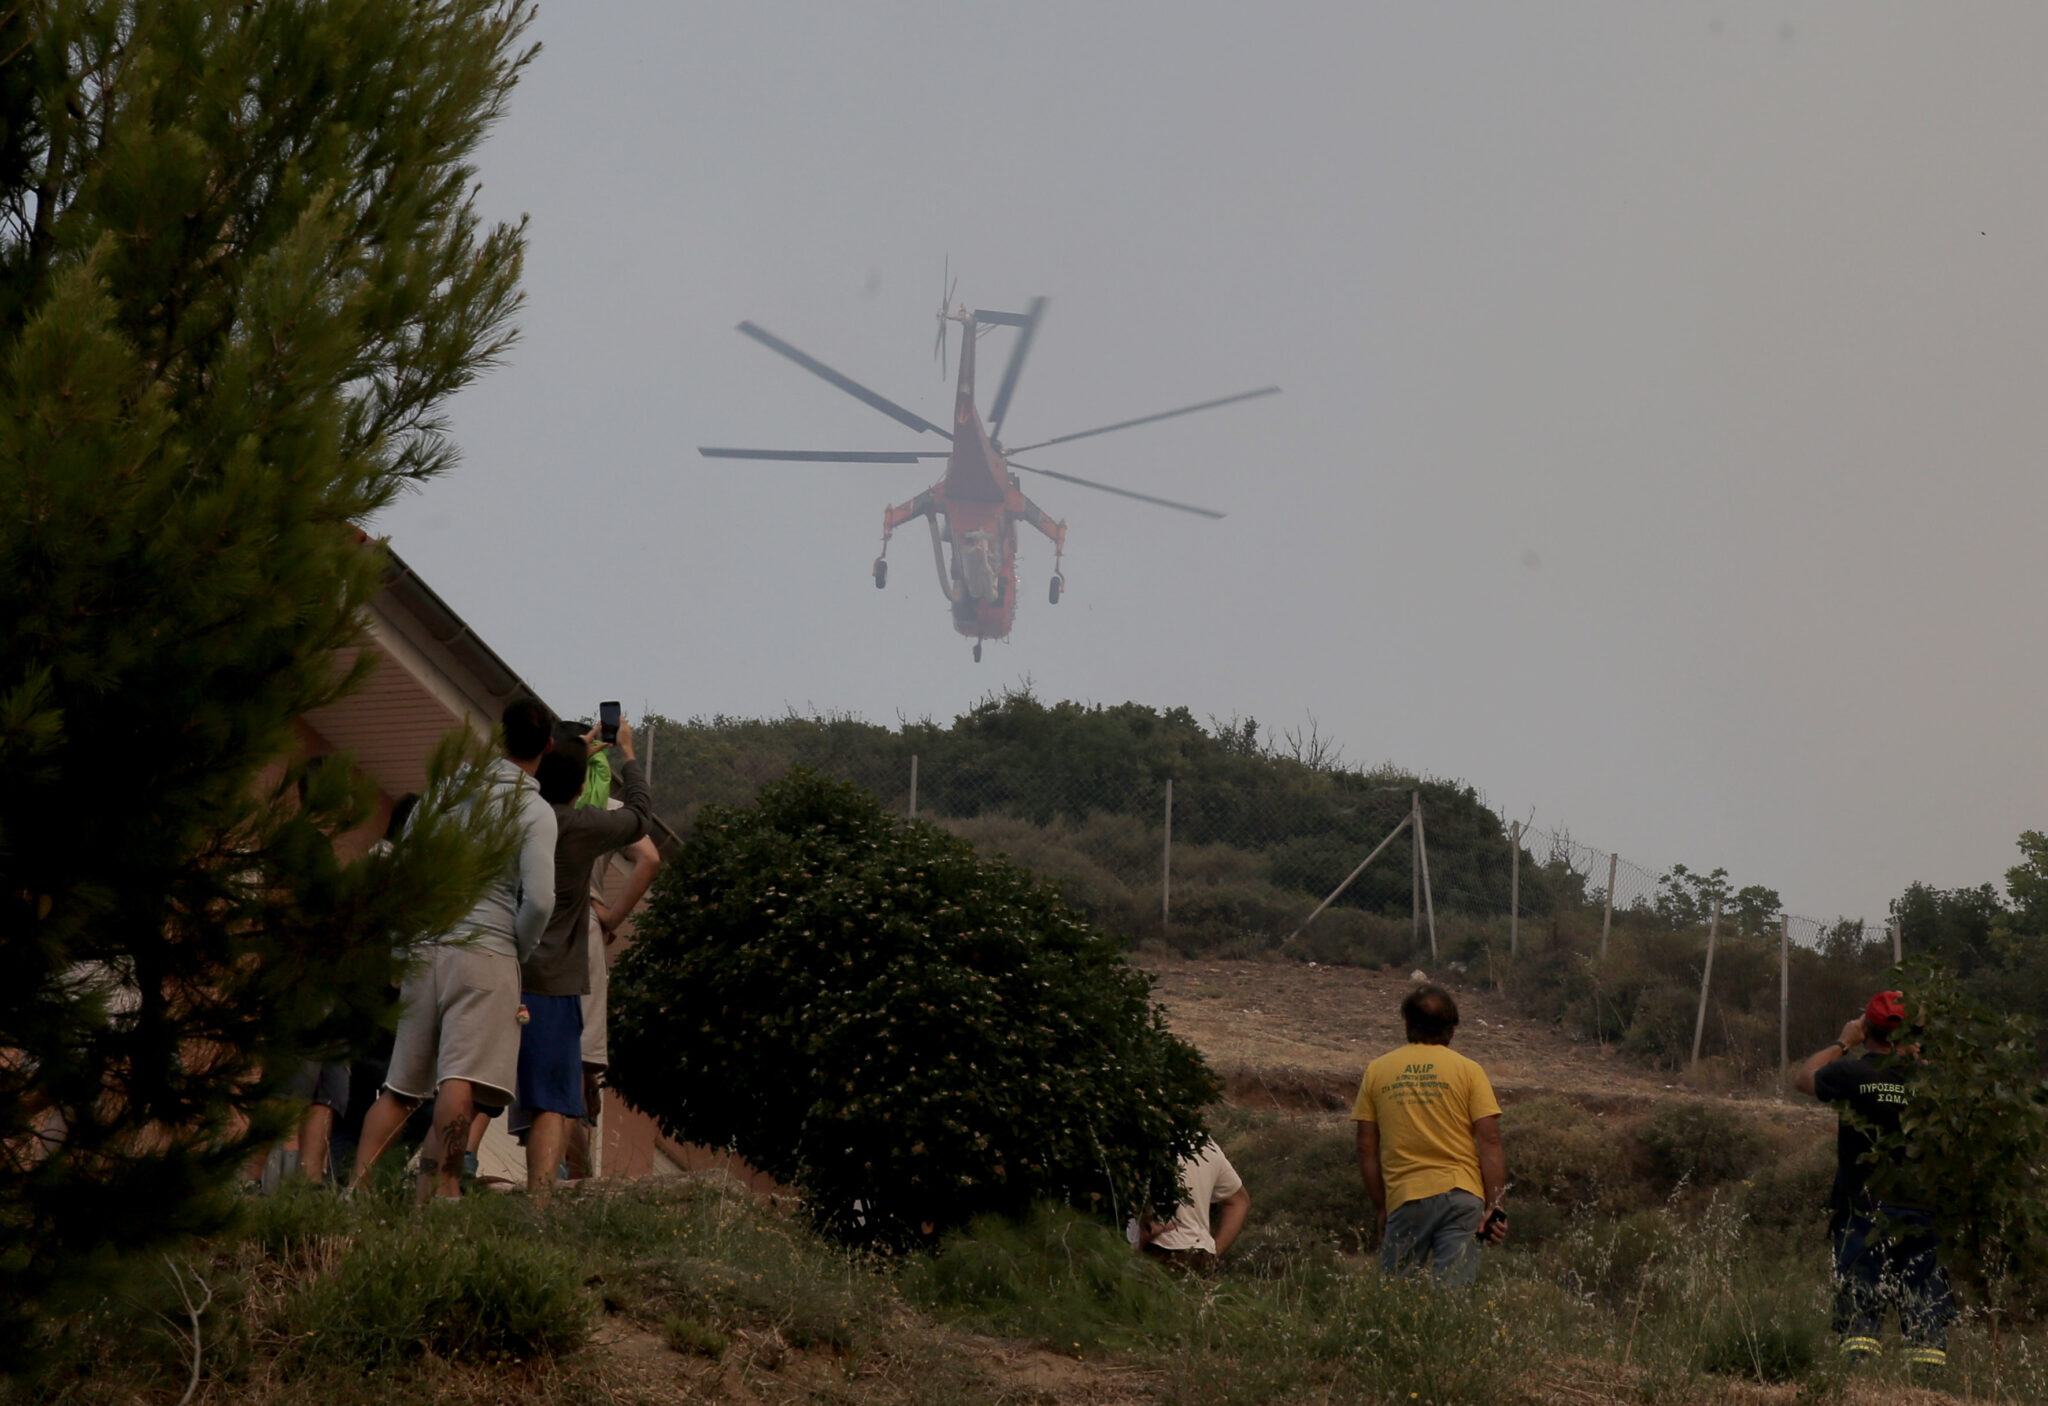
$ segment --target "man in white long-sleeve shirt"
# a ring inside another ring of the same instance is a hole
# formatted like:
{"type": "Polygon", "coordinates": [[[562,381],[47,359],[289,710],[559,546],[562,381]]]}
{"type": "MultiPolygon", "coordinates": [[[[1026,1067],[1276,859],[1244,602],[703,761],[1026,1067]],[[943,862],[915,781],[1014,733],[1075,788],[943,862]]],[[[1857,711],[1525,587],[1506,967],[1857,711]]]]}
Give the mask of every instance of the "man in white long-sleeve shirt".
{"type": "Polygon", "coordinates": [[[520,964],[538,945],[553,908],[557,825],[553,810],[541,796],[533,775],[551,740],[552,720],[539,702],[527,698],[508,705],[502,719],[506,757],[490,764],[491,782],[514,788],[521,847],[513,866],[494,880],[464,921],[445,940],[430,947],[401,987],[402,1010],[385,1085],[376,1105],[365,1115],[354,1178],[360,1185],[415,1108],[431,1094],[434,1099],[433,1128],[420,1152],[420,1198],[459,1196],[463,1156],[474,1110],[503,1108],[514,1100],[519,1056],[520,964]]]}

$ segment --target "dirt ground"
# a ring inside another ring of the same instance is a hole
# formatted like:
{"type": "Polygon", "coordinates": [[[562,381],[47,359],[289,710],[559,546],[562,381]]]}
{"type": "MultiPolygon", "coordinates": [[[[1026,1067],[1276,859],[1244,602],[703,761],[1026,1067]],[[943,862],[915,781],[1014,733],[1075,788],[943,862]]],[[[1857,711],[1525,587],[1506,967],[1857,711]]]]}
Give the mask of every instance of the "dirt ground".
{"type": "MultiPolygon", "coordinates": [[[[1366,1063],[1405,1040],[1398,1005],[1415,981],[1411,969],[1378,970],[1276,961],[1225,961],[1141,955],[1136,962],[1157,978],[1154,994],[1176,1032],[1199,1048],[1224,1078],[1233,1102],[1299,1110],[1349,1108],[1366,1063]]],[[[1724,1097],[1634,1063],[1614,1047],[1583,1041],[1560,1029],[1518,1014],[1506,999],[1446,973],[1427,974],[1456,994],[1462,1018],[1455,1047],[1483,1065],[1500,1098],[1511,1102],[1553,1093],[1593,1107],[1617,1111],[1671,1098],[1724,1097]]],[[[1775,1117],[1798,1122],[1832,1120],[1828,1111],[1795,1093],[1783,1101],[1767,1096],[1736,1095],[1775,1117]]]]}

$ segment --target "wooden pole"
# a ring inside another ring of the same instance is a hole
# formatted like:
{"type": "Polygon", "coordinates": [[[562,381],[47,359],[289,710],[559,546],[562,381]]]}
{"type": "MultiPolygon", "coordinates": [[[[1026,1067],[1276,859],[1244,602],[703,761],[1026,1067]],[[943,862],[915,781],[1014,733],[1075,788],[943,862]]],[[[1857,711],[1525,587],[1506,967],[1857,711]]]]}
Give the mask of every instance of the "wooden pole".
{"type": "Polygon", "coordinates": [[[647,713],[643,707],[642,719],[647,728],[645,752],[642,762],[645,779],[650,790],[653,786],[655,743],[658,732],[658,728],[650,723],[647,713]]]}
{"type": "Polygon", "coordinates": [[[1779,1098],[1784,1099],[1788,1087],[1789,1057],[1788,1029],[1789,1023],[1789,917],[1781,916],[1780,1027],[1780,1071],[1779,1098]]]}
{"type": "Polygon", "coordinates": [[[1521,847],[1521,831],[1520,822],[1511,822],[1511,911],[1510,948],[1511,956],[1518,954],[1519,899],[1519,858],[1521,847]]]}
{"type": "Polygon", "coordinates": [[[1170,875],[1172,840],[1173,798],[1173,780],[1169,776],[1165,785],[1164,822],[1164,836],[1162,866],[1162,929],[1166,927],[1170,919],[1170,875]]]}
{"type": "Polygon", "coordinates": [[[1701,1054],[1706,1010],[1721,910],[1721,900],[1717,897],[1714,903],[1711,918],[1692,1049],[1691,1068],[1695,1078],[1701,1054]]]}
{"type": "Polygon", "coordinates": [[[1290,939],[1297,937],[1332,903],[1338,898],[1377,856],[1415,821],[1415,813],[1411,811],[1388,834],[1317,907],[1290,935],[1290,939]]]}
{"type": "Polygon", "coordinates": [[[1438,960],[1437,934],[1434,923],[1433,902],[1430,885],[1424,818],[1418,802],[1414,812],[1414,817],[1426,915],[1432,964],[1438,960]]]}
{"type": "Polygon", "coordinates": [[[1902,923],[1900,919],[1894,918],[1889,924],[1892,942],[1895,966],[1903,961],[1902,940],[1902,923]]]}
{"type": "Polygon", "coordinates": [[[1608,956],[1618,861],[1618,854],[1610,853],[1610,865],[1599,954],[1603,960],[1608,956]]]}
{"type": "Polygon", "coordinates": [[[918,802],[919,761],[917,753],[911,756],[908,815],[913,819],[917,816],[918,802]]]}

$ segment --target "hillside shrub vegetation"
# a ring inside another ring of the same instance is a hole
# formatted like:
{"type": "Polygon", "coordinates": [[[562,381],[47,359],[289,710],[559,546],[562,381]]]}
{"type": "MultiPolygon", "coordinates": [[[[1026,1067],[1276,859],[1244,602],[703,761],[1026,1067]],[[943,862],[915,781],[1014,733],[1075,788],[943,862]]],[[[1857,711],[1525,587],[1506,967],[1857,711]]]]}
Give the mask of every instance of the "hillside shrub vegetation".
{"type": "MultiPolygon", "coordinates": [[[[1952,1400],[2002,1405],[2048,1399],[2038,1325],[1968,1310],[1952,1334],[1946,1396],[1920,1395],[1896,1354],[1847,1383],[1828,1348],[1828,1255],[1817,1205],[1793,1237],[1746,1219],[1726,1187],[1675,1198],[1619,1175],[1602,1208],[1562,1203],[1564,1232],[1536,1247],[1519,1243],[1535,1190],[1518,1182],[1515,1243],[1487,1256],[1475,1293],[1434,1295],[1310,1241],[1273,1234],[1267,1194],[1276,1166],[1320,1160],[1329,1217],[1365,1215],[1355,1168],[1340,1166],[1338,1121],[1223,1110],[1216,1120],[1226,1150],[1254,1188],[1253,1220],[1216,1279],[1190,1281],[1135,1255],[1101,1219],[1053,1204],[971,1221],[944,1236],[933,1254],[886,1257],[851,1253],[722,1177],[677,1177],[564,1189],[545,1207],[522,1197],[473,1197],[424,1215],[398,1193],[345,1200],[304,1188],[249,1205],[236,1231],[183,1248],[116,1296],[52,1321],[53,1358],[41,1376],[0,1387],[0,1400],[96,1406],[181,1399],[194,1375],[187,1317],[175,1283],[212,1290],[193,1400],[221,1406],[391,1406],[428,1401],[720,1399],[742,1383],[750,1399],[831,1399],[851,1406],[960,1405],[1131,1395],[1202,1406],[1342,1401],[1453,1406],[1562,1402],[1735,1403],[1952,1400]],[[411,1280],[386,1285],[394,1305],[348,1304],[332,1286],[377,1284],[401,1264],[457,1303],[554,1303],[532,1332],[456,1336],[410,1313],[411,1280]]],[[[1510,1165],[1559,1107],[1545,1100],[1508,1108],[1510,1165]]],[[[1807,1123],[1773,1165],[1791,1165],[1827,1134],[1807,1123]]],[[[1593,1117],[1631,1145],[1645,1111],[1593,1117]]]]}
{"type": "Polygon", "coordinates": [[[1177,1202],[1176,1161],[1204,1138],[1201,1111],[1219,1087],[1196,1051],[1168,1032],[1143,975],[1037,877],[930,824],[902,820],[857,787],[798,770],[746,807],[707,807],[655,891],[631,949],[613,971],[612,1051],[619,1089],[679,1139],[732,1147],[763,1171],[800,1190],[816,1223],[846,1242],[901,1246],[991,1211],[1021,1212],[1036,1199],[1063,1202],[1113,1218],[1177,1202]]]}
{"type": "MultiPolygon", "coordinates": [[[[1185,710],[1043,701],[1025,687],[989,696],[947,725],[921,719],[892,728],[834,715],[653,721],[664,812],[685,820],[704,804],[742,804],[797,764],[857,783],[897,814],[910,810],[910,758],[919,759],[918,814],[1045,877],[1092,923],[1129,947],[1158,944],[1178,953],[1387,966],[1429,961],[1410,908],[1417,891],[1411,846],[1399,839],[1308,928],[1300,926],[1313,908],[1400,819],[1418,791],[1426,817],[1440,968],[1503,987],[1530,1011],[1652,1066],[1677,1072],[1689,1065],[1708,918],[1717,900],[1724,909],[1703,1052],[1711,1082],[1758,1087],[1776,1079],[1779,895],[1763,885],[1736,886],[1723,872],[1672,865],[1653,893],[1614,911],[1607,956],[1599,955],[1605,895],[1568,846],[1520,855],[1520,934],[1511,942],[1508,914],[1512,854],[1507,823],[1469,787],[1383,767],[1351,768],[1328,746],[1295,733],[1277,743],[1248,718],[1202,724],[1185,710]],[[1174,782],[1172,917],[1162,921],[1160,896],[1164,785],[1174,782]]],[[[1846,922],[1792,953],[1791,1044],[1804,1049],[1824,1043],[1882,980],[1891,952],[1846,922]]],[[[1973,948],[1997,957],[1985,902],[1973,948]]]]}

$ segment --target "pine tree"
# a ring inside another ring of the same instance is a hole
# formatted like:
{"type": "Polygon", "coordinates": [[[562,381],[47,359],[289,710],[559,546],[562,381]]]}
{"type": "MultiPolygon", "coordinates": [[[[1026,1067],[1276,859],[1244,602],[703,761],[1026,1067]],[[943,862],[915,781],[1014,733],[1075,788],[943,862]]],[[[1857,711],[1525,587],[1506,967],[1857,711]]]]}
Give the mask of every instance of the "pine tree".
{"type": "MultiPolygon", "coordinates": [[[[293,761],[295,719],[358,681],[359,620],[385,561],[352,525],[454,460],[442,417],[448,397],[500,356],[511,340],[524,229],[479,218],[471,158],[531,54],[521,0],[45,0],[0,18],[0,926],[0,1369],[33,1349],[36,1318],[91,1290],[110,1259],[208,1224],[249,1149],[278,1131],[277,1089],[307,1056],[344,1050],[388,1004],[398,948],[451,924],[479,889],[502,836],[430,815],[396,857],[338,864],[331,841],[368,818],[374,798],[347,767],[293,761]]],[[[436,764],[460,788],[453,743],[436,764]]]]}

